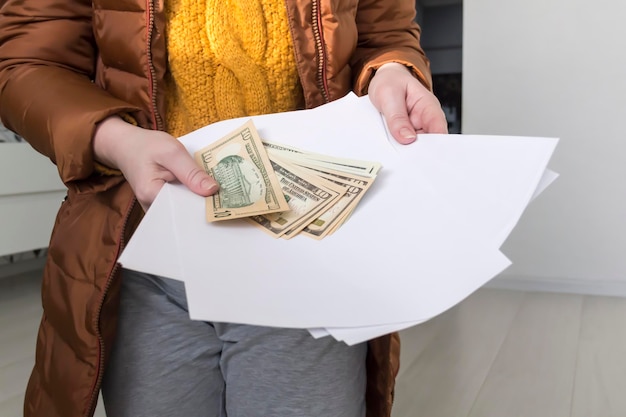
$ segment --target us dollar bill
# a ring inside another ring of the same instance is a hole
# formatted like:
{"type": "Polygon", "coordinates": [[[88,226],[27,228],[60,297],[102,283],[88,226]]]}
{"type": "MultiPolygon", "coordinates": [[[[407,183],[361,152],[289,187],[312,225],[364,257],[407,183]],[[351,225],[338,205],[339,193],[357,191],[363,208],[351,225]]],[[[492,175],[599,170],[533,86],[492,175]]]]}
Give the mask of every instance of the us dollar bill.
{"type": "Polygon", "coordinates": [[[317,239],[321,239],[326,236],[333,233],[351,214],[360,200],[373,183],[374,177],[363,177],[341,172],[328,170],[316,167],[303,167],[304,169],[338,185],[344,188],[344,192],[341,198],[328,207],[303,229],[300,233],[317,239]]]}
{"type": "Polygon", "coordinates": [[[219,140],[201,149],[194,154],[197,163],[220,184],[219,192],[206,198],[206,218],[208,222],[247,217],[269,213],[282,212],[289,210],[288,204],[259,135],[251,119],[242,126],[219,140]]]}
{"type": "Polygon", "coordinates": [[[267,150],[269,155],[285,159],[300,165],[312,166],[368,177],[375,177],[382,167],[379,162],[356,160],[344,158],[340,158],[328,155],[319,154],[306,151],[290,146],[284,144],[280,144],[265,140],[263,140],[264,145],[267,150]]]}
{"type": "MultiPolygon", "coordinates": [[[[292,146],[263,140],[265,146],[271,159],[285,160],[308,173],[314,177],[324,179],[342,187],[344,191],[339,199],[328,205],[303,228],[297,229],[299,233],[319,240],[331,234],[339,228],[351,215],[367,190],[369,189],[381,168],[381,164],[377,162],[341,158],[309,152],[292,146]]],[[[294,236],[294,230],[290,230],[281,237],[288,238],[294,236]]]]}
{"type": "Polygon", "coordinates": [[[249,221],[275,237],[283,237],[288,238],[294,236],[322,211],[329,205],[335,202],[344,192],[344,188],[319,176],[312,175],[303,169],[280,160],[271,158],[271,164],[278,177],[283,192],[287,199],[290,211],[253,216],[247,219],[249,221]]]}

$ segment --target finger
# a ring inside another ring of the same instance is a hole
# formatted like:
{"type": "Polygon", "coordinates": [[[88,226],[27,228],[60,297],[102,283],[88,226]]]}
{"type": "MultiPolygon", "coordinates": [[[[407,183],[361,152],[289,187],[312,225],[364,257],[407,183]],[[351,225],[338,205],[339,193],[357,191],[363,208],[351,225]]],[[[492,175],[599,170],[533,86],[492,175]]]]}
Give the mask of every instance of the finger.
{"type": "Polygon", "coordinates": [[[166,167],[177,179],[193,192],[199,195],[206,196],[212,195],[218,191],[219,187],[216,181],[197,165],[185,150],[181,147],[181,152],[177,152],[169,161],[169,166],[166,167]]]}
{"type": "Polygon", "coordinates": [[[406,102],[402,99],[397,97],[403,97],[401,96],[395,95],[392,96],[382,104],[382,113],[390,132],[396,141],[402,144],[408,144],[416,140],[416,131],[409,118],[406,102]]]}

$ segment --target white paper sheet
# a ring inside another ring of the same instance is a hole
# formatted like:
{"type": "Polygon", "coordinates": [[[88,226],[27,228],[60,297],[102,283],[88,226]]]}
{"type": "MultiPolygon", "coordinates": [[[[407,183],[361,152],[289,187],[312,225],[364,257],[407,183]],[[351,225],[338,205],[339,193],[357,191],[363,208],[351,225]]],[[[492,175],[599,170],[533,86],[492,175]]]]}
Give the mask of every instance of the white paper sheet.
{"type": "MultiPolygon", "coordinates": [[[[450,135],[421,135],[416,144],[401,146],[388,139],[382,119],[367,98],[348,97],[313,110],[253,117],[262,138],[334,156],[380,161],[384,168],[350,220],[333,235],[318,242],[301,236],[288,241],[274,239],[241,221],[204,223],[204,200],[179,185],[165,185],[119,260],[125,267],[185,280],[191,318],[309,329],[318,337],[327,331],[339,340],[354,343],[427,320],[459,302],[511,264],[498,250],[520,217],[529,200],[555,177],[545,170],[556,145],[557,139],[450,135]]],[[[217,123],[180,138],[190,153],[216,140],[243,123],[247,118],[217,123]]]]}
{"type": "MultiPolygon", "coordinates": [[[[350,345],[362,342],[379,336],[406,329],[422,323],[428,319],[412,322],[398,323],[394,324],[374,326],[349,327],[345,328],[338,327],[309,329],[314,338],[319,338],[332,335],[336,339],[345,342],[350,345]]],[[[559,175],[548,169],[546,169],[531,199],[531,201],[543,192],[559,175]]],[[[494,236],[494,241],[498,248],[501,244],[500,240],[501,234],[494,236]]]]}

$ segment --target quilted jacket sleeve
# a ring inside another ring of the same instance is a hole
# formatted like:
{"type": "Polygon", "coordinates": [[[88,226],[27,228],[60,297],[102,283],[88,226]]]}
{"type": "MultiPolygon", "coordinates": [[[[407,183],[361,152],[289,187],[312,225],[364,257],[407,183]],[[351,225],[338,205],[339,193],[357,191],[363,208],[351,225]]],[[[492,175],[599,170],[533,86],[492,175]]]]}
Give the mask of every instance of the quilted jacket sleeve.
{"type": "Polygon", "coordinates": [[[360,0],[356,20],[359,33],[357,49],[351,62],[355,78],[355,91],[360,94],[366,93],[368,84],[376,69],[386,62],[399,62],[409,67],[425,86],[432,90],[432,81],[429,62],[420,45],[420,28],[414,20],[415,16],[415,5],[414,0],[360,0]]]}
{"type": "Polygon", "coordinates": [[[95,70],[96,54],[92,28],[92,0],[35,0],[0,0],[0,118],[7,127],[23,136],[34,148],[51,159],[57,166],[62,180],[66,183],[87,178],[93,173],[94,163],[91,141],[96,123],[114,113],[137,110],[132,106],[111,96],[92,82],[95,70]]]}

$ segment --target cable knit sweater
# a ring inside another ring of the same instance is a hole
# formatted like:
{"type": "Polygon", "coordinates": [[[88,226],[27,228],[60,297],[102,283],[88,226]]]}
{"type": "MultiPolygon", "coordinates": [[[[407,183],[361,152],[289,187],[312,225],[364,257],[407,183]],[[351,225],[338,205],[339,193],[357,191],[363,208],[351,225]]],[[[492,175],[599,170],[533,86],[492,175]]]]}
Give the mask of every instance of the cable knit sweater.
{"type": "Polygon", "coordinates": [[[292,110],[303,107],[302,91],[299,83],[285,8],[283,0],[173,0],[168,0],[166,4],[168,60],[169,64],[167,130],[177,137],[213,122],[230,118],[292,110]]]}

